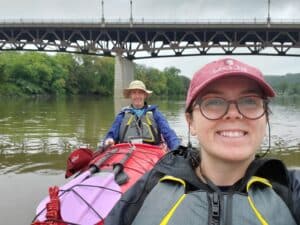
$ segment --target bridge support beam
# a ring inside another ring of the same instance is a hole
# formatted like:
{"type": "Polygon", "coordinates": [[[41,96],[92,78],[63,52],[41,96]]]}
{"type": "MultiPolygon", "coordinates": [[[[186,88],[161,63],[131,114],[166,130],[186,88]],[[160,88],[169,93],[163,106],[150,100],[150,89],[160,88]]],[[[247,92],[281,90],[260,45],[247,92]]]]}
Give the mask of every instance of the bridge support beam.
{"type": "Polygon", "coordinates": [[[128,87],[130,82],[134,79],[134,63],[131,61],[122,57],[118,54],[115,58],[115,67],[114,88],[114,101],[115,115],[119,112],[121,108],[129,104],[130,102],[129,100],[124,98],[123,93],[123,89],[128,87]]]}

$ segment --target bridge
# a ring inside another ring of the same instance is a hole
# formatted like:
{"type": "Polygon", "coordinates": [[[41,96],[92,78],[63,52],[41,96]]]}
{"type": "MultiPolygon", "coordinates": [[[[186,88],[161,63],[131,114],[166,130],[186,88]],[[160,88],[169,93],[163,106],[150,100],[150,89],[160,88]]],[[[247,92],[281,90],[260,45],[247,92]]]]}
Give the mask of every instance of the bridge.
{"type": "Polygon", "coordinates": [[[290,50],[296,48],[300,49],[300,21],[276,21],[272,22],[265,20],[221,21],[179,21],[171,22],[166,21],[150,22],[142,20],[138,21],[123,20],[100,22],[102,21],[51,20],[47,21],[29,20],[21,20],[12,20],[0,21],[0,50],[19,50],[23,51],[28,50],[32,50],[52,52],[63,52],[78,53],[108,56],[121,56],[130,60],[143,58],[162,57],[206,55],[271,55],[300,56],[300,51],[296,52],[290,50]]]}
{"type": "Polygon", "coordinates": [[[133,60],[137,59],[159,57],[177,57],[203,55],[267,55],[290,56],[300,56],[300,21],[251,20],[233,21],[155,21],[131,20],[117,20],[113,21],[105,20],[92,21],[76,20],[49,20],[45,21],[33,20],[10,20],[0,21],[0,51],[36,51],[77,53],[116,57],[115,70],[115,98],[122,98],[122,90],[133,78],[133,60]]]}

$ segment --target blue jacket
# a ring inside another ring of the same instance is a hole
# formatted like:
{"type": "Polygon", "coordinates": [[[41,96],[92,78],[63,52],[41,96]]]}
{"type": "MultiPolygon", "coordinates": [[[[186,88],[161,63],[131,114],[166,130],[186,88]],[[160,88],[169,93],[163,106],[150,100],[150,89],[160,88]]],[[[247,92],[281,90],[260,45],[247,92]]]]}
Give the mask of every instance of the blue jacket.
{"type": "MultiPolygon", "coordinates": [[[[153,113],[153,117],[157,125],[157,127],[159,131],[163,137],[168,147],[168,149],[173,150],[177,148],[180,144],[180,141],[173,129],[171,129],[167,121],[163,115],[158,109],[157,106],[153,105],[145,105],[145,110],[143,114],[147,114],[147,111],[152,111],[153,113]]],[[[129,108],[131,107],[126,107],[118,113],[112,125],[112,126],[106,135],[104,139],[104,141],[109,138],[113,138],[116,143],[119,142],[120,137],[119,136],[120,127],[126,111],[131,110],[132,113],[135,113],[129,108]]]]}

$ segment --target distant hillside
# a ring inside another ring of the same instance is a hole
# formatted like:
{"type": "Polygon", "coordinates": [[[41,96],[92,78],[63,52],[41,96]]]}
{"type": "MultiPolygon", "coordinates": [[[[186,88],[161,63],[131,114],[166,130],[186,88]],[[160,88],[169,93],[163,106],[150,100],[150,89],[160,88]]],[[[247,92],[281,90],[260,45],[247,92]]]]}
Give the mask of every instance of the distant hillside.
{"type": "Polygon", "coordinates": [[[292,74],[288,74],[281,76],[276,76],[272,75],[266,76],[265,77],[268,82],[276,91],[279,95],[286,95],[284,96],[291,95],[300,95],[300,73],[294,73],[292,74]]]}

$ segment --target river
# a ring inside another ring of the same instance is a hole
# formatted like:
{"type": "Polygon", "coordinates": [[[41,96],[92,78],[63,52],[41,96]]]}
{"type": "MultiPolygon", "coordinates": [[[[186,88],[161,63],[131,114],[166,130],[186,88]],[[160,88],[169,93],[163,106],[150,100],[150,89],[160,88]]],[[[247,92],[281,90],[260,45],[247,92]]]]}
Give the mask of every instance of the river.
{"type": "MultiPolygon", "coordinates": [[[[67,157],[72,150],[79,146],[88,146],[95,149],[110,126],[115,116],[113,99],[96,97],[68,97],[64,98],[32,98],[28,99],[16,98],[0,98],[0,194],[1,198],[0,205],[0,212],[2,223],[6,225],[26,225],[31,223],[37,205],[42,198],[47,195],[48,187],[55,184],[59,185],[65,183],[64,174],[65,164],[67,157]]],[[[277,100],[271,104],[272,113],[270,117],[271,125],[271,131],[272,155],[284,160],[288,166],[300,168],[300,98],[289,98],[277,100]]],[[[159,109],[163,112],[172,127],[182,139],[182,143],[186,145],[188,132],[184,117],[184,101],[174,100],[154,100],[155,104],[159,105],[159,109]]],[[[266,139],[263,148],[267,147],[268,139],[266,139]]],[[[196,146],[196,141],[192,137],[192,143],[196,146]]]]}

